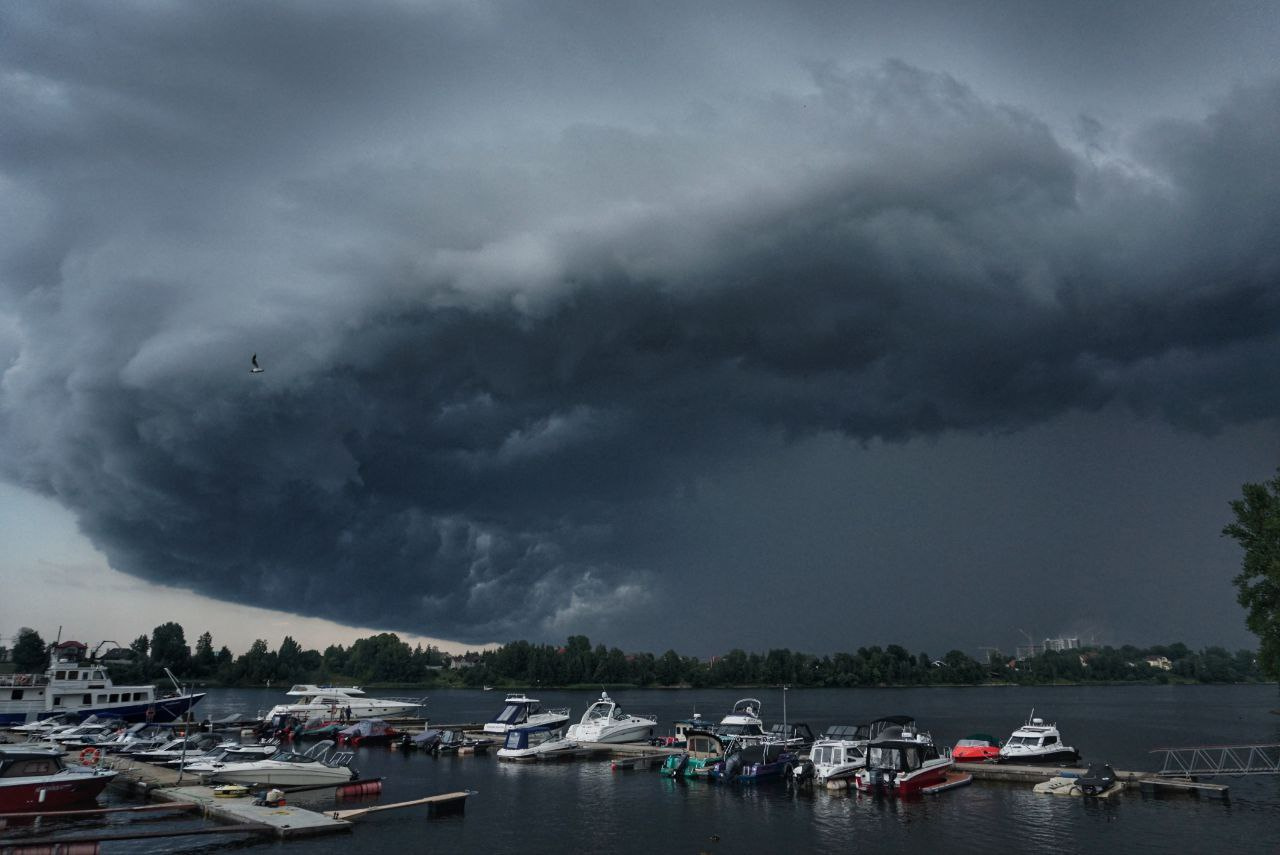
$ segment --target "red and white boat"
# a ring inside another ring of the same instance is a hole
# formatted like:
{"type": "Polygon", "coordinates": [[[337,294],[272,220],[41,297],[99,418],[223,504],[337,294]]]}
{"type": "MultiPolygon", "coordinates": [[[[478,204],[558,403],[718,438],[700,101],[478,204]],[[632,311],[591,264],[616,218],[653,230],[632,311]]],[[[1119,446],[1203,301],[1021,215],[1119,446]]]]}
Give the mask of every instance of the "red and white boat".
{"type": "Polygon", "coordinates": [[[928,732],[920,731],[910,716],[892,716],[871,723],[871,739],[867,745],[865,767],[856,773],[855,784],[858,790],[864,792],[879,792],[899,796],[915,794],[948,782],[948,773],[954,766],[951,755],[940,753],[928,732]]]}
{"type": "Polygon", "coordinates": [[[77,766],[67,767],[62,763],[62,752],[56,749],[15,746],[0,746],[0,813],[10,813],[53,810],[93,801],[118,773],[110,770],[77,766]]]}

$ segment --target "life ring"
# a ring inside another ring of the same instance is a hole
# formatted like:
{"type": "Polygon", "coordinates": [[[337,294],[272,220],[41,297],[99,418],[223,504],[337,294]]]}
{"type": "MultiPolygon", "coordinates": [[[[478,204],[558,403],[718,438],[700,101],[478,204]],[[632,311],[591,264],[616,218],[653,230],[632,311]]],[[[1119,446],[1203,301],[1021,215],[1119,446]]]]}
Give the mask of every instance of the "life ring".
{"type": "Polygon", "coordinates": [[[81,765],[97,765],[101,759],[102,755],[101,749],[94,747],[85,747],[78,754],[81,765]]]}

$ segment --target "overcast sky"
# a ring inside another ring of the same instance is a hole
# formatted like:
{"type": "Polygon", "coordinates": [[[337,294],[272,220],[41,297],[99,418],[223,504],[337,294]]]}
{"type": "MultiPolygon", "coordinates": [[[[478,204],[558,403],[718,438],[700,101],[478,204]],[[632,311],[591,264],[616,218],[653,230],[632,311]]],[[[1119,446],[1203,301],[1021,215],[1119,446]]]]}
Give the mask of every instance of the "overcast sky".
{"type": "Polygon", "coordinates": [[[1219,535],[1242,482],[1269,479],[1280,462],[1280,145],[1280,14],[1273,3],[859,3],[129,2],[0,6],[0,536],[0,635],[29,624],[50,635],[131,637],[171,618],[236,650],[289,633],[315,647],[377,629],[464,644],[585,634],[611,645],[702,654],[779,646],[822,652],[895,642],[936,653],[1068,633],[1108,642],[1251,645],[1231,584],[1239,550],[1219,535]]]}

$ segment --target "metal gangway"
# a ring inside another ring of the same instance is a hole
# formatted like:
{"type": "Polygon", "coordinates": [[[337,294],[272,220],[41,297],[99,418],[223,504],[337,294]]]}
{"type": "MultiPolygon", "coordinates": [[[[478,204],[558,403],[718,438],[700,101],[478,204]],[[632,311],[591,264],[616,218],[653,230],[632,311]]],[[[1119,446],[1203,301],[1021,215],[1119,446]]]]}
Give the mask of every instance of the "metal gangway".
{"type": "Polygon", "coordinates": [[[1266,745],[1210,746],[1152,749],[1151,754],[1163,755],[1163,762],[1156,775],[1163,777],[1206,777],[1280,774],[1280,744],[1266,745]]]}

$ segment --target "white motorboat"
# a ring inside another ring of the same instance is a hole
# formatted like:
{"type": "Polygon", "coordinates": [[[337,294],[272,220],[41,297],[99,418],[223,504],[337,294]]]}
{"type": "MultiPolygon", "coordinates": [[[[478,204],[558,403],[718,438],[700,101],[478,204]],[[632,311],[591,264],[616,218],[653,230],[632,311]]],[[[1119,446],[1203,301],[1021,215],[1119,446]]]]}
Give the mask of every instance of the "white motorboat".
{"type": "Polygon", "coordinates": [[[622,743],[647,740],[652,737],[657,723],[656,716],[644,716],[625,713],[619,705],[603,691],[600,699],[592,704],[584,714],[580,722],[569,727],[566,733],[567,739],[587,742],[610,743],[622,743]]]}
{"type": "Polygon", "coordinates": [[[567,724],[570,716],[570,708],[542,709],[540,700],[528,697],[521,693],[507,694],[503,710],[491,721],[485,724],[483,729],[485,733],[505,734],[515,728],[540,726],[552,728],[559,728],[567,724]]]}
{"type": "Polygon", "coordinates": [[[157,748],[128,752],[127,755],[133,759],[151,763],[162,764],[172,760],[179,760],[184,757],[193,759],[207,751],[223,740],[214,734],[199,734],[191,736],[174,738],[157,748]]]}
{"type": "Polygon", "coordinates": [[[565,737],[560,729],[543,726],[515,727],[507,732],[503,748],[497,750],[497,756],[504,760],[527,761],[553,759],[561,755],[571,754],[579,750],[579,745],[574,741],[565,737]]]}
{"type": "Polygon", "coordinates": [[[211,773],[228,765],[254,762],[270,758],[279,752],[280,746],[276,743],[265,743],[256,745],[224,744],[218,746],[193,760],[189,760],[184,764],[177,760],[175,765],[181,765],[182,771],[192,773],[211,773]]]}
{"type": "Polygon", "coordinates": [[[266,759],[244,763],[228,764],[212,772],[201,775],[202,780],[208,782],[252,785],[303,786],[347,783],[357,778],[359,773],[349,767],[354,752],[340,752],[329,755],[329,751],[335,746],[333,740],[319,742],[305,753],[281,751],[266,759]]]}
{"type": "Polygon", "coordinates": [[[716,732],[726,739],[733,738],[743,741],[764,741],[767,737],[760,714],[762,707],[761,700],[754,698],[744,698],[737,701],[730,712],[724,716],[715,728],[716,732]]]}
{"type": "Polygon", "coordinates": [[[1034,708],[1026,723],[1014,731],[1009,740],[1000,749],[994,761],[998,763],[1045,764],[1067,764],[1079,762],[1079,753],[1072,747],[1062,744],[1060,734],[1055,724],[1047,724],[1040,718],[1034,717],[1034,708]]]}
{"type": "Polygon", "coordinates": [[[401,698],[369,698],[360,687],[339,687],[299,684],[293,686],[286,694],[300,700],[276,705],[261,717],[263,721],[271,721],[277,716],[293,716],[304,722],[313,718],[326,718],[336,720],[346,720],[370,718],[386,718],[406,715],[425,704],[426,698],[417,699],[401,698]]]}
{"type": "Polygon", "coordinates": [[[866,749],[869,739],[869,729],[867,725],[832,726],[811,747],[807,760],[795,768],[794,773],[798,781],[812,780],[820,785],[833,784],[843,785],[851,781],[857,772],[866,766],[866,749]]]}

